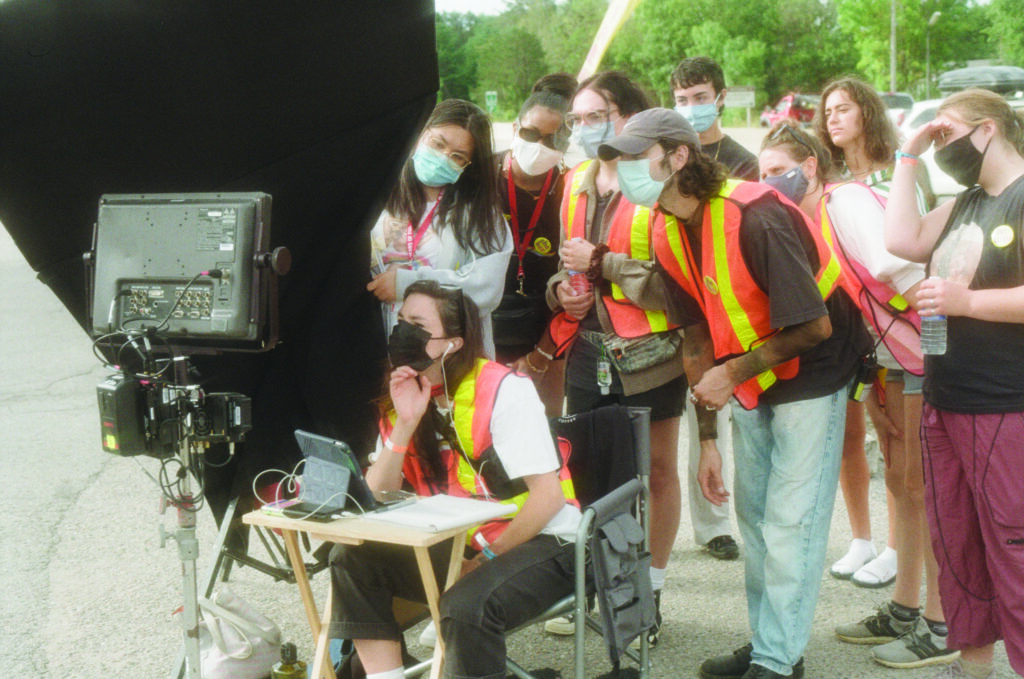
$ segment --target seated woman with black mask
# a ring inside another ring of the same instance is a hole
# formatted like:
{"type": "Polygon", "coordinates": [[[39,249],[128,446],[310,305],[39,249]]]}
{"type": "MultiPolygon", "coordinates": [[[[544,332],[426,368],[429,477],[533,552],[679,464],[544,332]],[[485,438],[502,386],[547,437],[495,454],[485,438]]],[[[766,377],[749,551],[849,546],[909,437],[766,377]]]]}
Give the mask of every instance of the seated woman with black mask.
{"type": "MultiPolygon", "coordinates": [[[[530,380],[484,357],[479,315],[474,303],[458,289],[445,288],[430,280],[410,284],[388,345],[393,369],[380,404],[380,443],[365,477],[373,490],[395,490],[408,483],[418,495],[446,494],[512,502],[520,508],[510,517],[473,528],[459,580],[441,597],[441,633],[445,646],[445,677],[503,677],[506,673],[504,632],[530,619],[573,590],[573,539],[580,516],[569,475],[555,448],[542,405],[530,380]]],[[[369,679],[401,679],[401,631],[390,610],[393,596],[422,601],[425,597],[413,552],[407,548],[369,543],[358,546],[337,546],[332,553],[333,614],[331,636],[352,639],[369,679]]],[[[443,575],[451,546],[447,541],[430,549],[435,572],[443,575]]]]}

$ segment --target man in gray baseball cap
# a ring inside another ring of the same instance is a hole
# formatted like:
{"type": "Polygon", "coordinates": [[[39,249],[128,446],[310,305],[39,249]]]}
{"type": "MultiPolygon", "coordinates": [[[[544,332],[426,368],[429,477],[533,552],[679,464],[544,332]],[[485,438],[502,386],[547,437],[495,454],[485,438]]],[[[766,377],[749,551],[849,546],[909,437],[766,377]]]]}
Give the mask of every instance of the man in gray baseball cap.
{"type": "Polygon", "coordinates": [[[700,679],[798,679],[804,675],[803,651],[809,638],[823,569],[840,462],[848,385],[871,345],[836,258],[822,232],[800,210],[764,184],[727,179],[727,169],[703,152],[694,129],[676,111],[654,109],[635,114],[617,137],[597,149],[601,159],[618,157],[617,171],[621,192],[636,205],[659,206],[650,213],[650,245],[660,268],[676,286],[664,285],[660,299],[631,298],[640,308],[667,308],[684,330],[684,365],[698,419],[701,453],[697,476],[704,496],[715,505],[726,501],[714,414],[734,398],[745,407],[732,409],[738,523],[744,543],[745,582],[752,635],[750,643],[731,653],[707,659],[699,668],[700,679]]]}
{"type": "Polygon", "coordinates": [[[669,179],[685,165],[691,154],[700,154],[699,137],[690,124],[677,111],[661,108],[654,108],[637,113],[629,119],[620,134],[598,148],[598,156],[605,161],[620,158],[617,168],[620,189],[627,200],[637,205],[652,207],[656,204],[669,179]]]}

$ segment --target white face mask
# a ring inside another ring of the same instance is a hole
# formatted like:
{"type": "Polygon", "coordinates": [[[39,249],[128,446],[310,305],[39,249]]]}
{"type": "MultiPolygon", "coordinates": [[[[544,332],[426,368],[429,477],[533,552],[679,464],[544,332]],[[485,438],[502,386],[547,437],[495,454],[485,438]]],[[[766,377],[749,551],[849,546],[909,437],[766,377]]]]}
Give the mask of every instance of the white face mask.
{"type": "Polygon", "coordinates": [[[550,148],[539,142],[527,142],[516,133],[511,144],[511,153],[524,173],[531,176],[542,175],[557,165],[565,153],[550,148]]]}

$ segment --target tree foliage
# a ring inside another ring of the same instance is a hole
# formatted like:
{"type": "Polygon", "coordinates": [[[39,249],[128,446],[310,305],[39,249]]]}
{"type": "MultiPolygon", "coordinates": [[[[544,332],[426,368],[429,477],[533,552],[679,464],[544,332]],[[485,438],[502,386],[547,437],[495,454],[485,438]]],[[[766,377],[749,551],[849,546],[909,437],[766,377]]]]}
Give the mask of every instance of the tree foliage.
{"type": "MultiPolygon", "coordinates": [[[[706,54],[722,64],[727,85],[755,86],[759,105],[771,103],[788,91],[817,92],[834,77],[851,73],[863,76],[881,90],[889,90],[889,22],[891,3],[897,3],[897,88],[923,97],[926,66],[926,36],[930,44],[932,75],[963,65],[969,60],[1000,57],[1004,63],[1024,65],[1024,0],[992,0],[990,5],[977,4],[978,0],[643,0],[613,41],[601,67],[622,69],[638,80],[660,104],[670,105],[669,76],[682,57],[706,54]],[[941,13],[930,28],[927,23],[936,11],[941,13]]],[[[578,72],[608,6],[608,0],[509,0],[506,10],[497,17],[438,14],[438,44],[443,96],[467,96],[482,105],[487,90],[499,91],[499,118],[513,115],[535,79],[547,71],[578,72]]]]}

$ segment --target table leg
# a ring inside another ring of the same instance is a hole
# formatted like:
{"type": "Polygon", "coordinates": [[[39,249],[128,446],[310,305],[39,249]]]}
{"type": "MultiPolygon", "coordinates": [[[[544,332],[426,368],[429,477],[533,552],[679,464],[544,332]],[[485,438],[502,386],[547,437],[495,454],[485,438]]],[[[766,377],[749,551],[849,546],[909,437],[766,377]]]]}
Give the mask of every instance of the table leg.
{"type": "Polygon", "coordinates": [[[297,531],[291,530],[281,530],[285,542],[286,548],[291,564],[313,637],[313,642],[317,643],[321,628],[319,616],[309,582],[308,576],[298,543],[297,531]]]}
{"type": "Polygon", "coordinates": [[[314,654],[314,661],[311,676],[315,679],[337,679],[330,658],[330,636],[329,629],[332,615],[333,599],[333,584],[328,589],[327,601],[324,607],[320,630],[316,643],[314,654]]]}
{"type": "MultiPolygon", "coordinates": [[[[428,549],[424,547],[414,547],[428,606],[438,634],[437,641],[434,650],[430,679],[439,679],[443,660],[444,650],[440,619],[439,605],[440,593],[437,587],[437,582],[428,549]]],[[[466,537],[466,533],[462,532],[454,537],[444,588],[446,590],[453,584],[459,575],[466,537]]]]}

